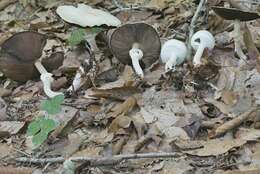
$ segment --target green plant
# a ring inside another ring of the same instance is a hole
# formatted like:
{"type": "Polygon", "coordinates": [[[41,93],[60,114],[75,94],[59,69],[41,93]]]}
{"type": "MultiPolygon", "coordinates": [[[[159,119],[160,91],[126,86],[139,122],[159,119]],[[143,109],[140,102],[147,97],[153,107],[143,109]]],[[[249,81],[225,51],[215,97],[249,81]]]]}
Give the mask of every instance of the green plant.
{"type": "Polygon", "coordinates": [[[45,100],[41,103],[40,108],[45,111],[49,114],[51,114],[51,115],[59,113],[61,110],[61,105],[64,100],[64,95],[59,95],[57,96],[56,96],[48,100],[45,100]]]}
{"type": "Polygon", "coordinates": [[[81,28],[79,29],[77,29],[73,31],[72,32],[69,38],[68,39],[68,44],[72,46],[74,46],[80,43],[84,40],[85,40],[85,30],[81,28]]]}
{"type": "Polygon", "coordinates": [[[27,134],[29,136],[33,136],[32,140],[33,144],[37,147],[43,143],[47,138],[49,133],[56,128],[56,124],[54,120],[52,119],[44,118],[46,117],[42,116],[41,117],[34,121],[30,123],[29,127],[28,125],[27,134]]]}
{"type": "Polygon", "coordinates": [[[48,137],[48,134],[56,128],[57,124],[53,119],[47,117],[50,115],[56,114],[60,112],[61,110],[61,105],[64,100],[64,96],[62,94],[48,100],[44,100],[41,104],[40,108],[48,113],[44,116],[41,116],[37,119],[31,122],[28,127],[27,132],[27,136],[32,136],[32,141],[35,147],[37,147],[41,145],[48,137]]]}

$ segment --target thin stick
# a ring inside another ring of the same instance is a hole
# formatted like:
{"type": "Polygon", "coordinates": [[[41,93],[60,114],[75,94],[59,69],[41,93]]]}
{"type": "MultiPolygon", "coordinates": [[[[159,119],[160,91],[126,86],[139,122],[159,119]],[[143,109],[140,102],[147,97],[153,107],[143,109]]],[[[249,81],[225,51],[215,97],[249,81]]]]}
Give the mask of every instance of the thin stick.
{"type": "MultiPolygon", "coordinates": [[[[68,158],[73,162],[88,162],[89,164],[89,166],[98,166],[115,165],[119,163],[124,160],[134,159],[147,158],[167,158],[176,157],[180,156],[176,153],[144,153],[140,154],[129,154],[117,155],[109,157],[74,157],[68,158]]],[[[66,159],[62,157],[52,158],[29,158],[23,157],[21,158],[17,158],[16,161],[21,162],[27,162],[36,164],[53,163],[61,163],[65,161],[66,159]]]]}
{"type": "Polygon", "coordinates": [[[192,19],[190,24],[189,35],[187,46],[187,60],[191,60],[192,47],[191,46],[191,39],[194,33],[194,31],[196,24],[197,20],[199,16],[200,11],[201,11],[203,6],[205,2],[205,0],[200,0],[200,2],[192,19]]]}

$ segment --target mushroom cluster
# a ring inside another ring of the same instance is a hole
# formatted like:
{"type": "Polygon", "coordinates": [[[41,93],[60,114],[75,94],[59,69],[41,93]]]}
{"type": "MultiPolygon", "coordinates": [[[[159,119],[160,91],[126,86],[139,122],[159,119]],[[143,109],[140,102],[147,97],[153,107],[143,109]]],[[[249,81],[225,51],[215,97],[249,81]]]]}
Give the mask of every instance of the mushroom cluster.
{"type": "Polygon", "coordinates": [[[53,70],[57,68],[62,65],[63,59],[63,53],[59,52],[53,54],[48,58],[42,61],[41,60],[42,52],[44,47],[46,43],[46,36],[42,34],[35,32],[30,31],[26,31],[15,34],[8,39],[1,45],[0,60],[0,68],[3,73],[9,78],[16,81],[21,82],[25,82],[36,77],[40,74],[40,78],[43,83],[43,88],[46,95],[51,98],[61,94],[63,94],[59,92],[55,92],[51,90],[51,84],[53,81],[52,74],[48,72],[53,70]],[[47,69],[46,71],[45,66],[47,69]]]}

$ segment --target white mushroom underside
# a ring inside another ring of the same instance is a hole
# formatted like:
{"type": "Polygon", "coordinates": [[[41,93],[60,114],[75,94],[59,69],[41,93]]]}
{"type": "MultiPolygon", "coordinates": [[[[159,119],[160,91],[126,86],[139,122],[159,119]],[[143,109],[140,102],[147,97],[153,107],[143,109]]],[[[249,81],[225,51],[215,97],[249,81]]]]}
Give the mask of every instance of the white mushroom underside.
{"type": "Polygon", "coordinates": [[[165,63],[169,61],[169,60],[175,56],[177,58],[176,61],[176,65],[178,65],[182,63],[185,59],[187,53],[187,49],[185,44],[183,42],[173,39],[166,42],[165,43],[162,47],[160,56],[163,63],[165,63]]]}

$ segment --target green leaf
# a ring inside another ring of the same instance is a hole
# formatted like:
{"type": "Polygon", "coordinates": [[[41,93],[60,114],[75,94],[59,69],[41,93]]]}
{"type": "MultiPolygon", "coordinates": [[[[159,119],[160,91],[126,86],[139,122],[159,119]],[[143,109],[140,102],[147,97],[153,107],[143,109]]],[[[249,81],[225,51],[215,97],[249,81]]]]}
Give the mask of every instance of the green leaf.
{"type": "Polygon", "coordinates": [[[38,120],[35,120],[29,124],[27,131],[27,133],[25,133],[29,136],[32,136],[39,132],[41,129],[39,125],[40,125],[40,119],[36,119],[38,120]]]}
{"type": "Polygon", "coordinates": [[[81,28],[73,31],[72,32],[68,40],[69,45],[74,46],[80,43],[84,40],[85,40],[85,30],[81,28]]]}
{"type": "Polygon", "coordinates": [[[55,96],[54,98],[48,100],[44,100],[41,104],[41,106],[40,106],[42,110],[46,111],[49,114],[56,114],[60,112],[61,110],[61,105],[64,100],[64,95],[57,95],[59,96],[55,96]]]}
{"type": "Polygon", "coordinates": [[[102,31],[103,31],[103,29],[99,27],[92,27],[91,30],[92,33],[98,33],[102,31]]]}
{"type": "Polygon", "coordinates": [[[41,123],[41,132],[44,132],[48,134],[50,132],[56,128],[56,124],[54,120],[50,119],[44,119],[41,123]]]}
{"type": "Polygon", "coordinates": [[[48,135],[49,134],[45,132],[41,132],[33,136],[32,141],[35,146],[39,146],[40,145],[47,139],[48,135]]]}
{"type": "Polygon", "coordinates": [[[36,146],[35,148],[42,144],[47,138],[49,133],[56,128],[56,123],[53,119],[49,119],[44,117],[40,117],[40,118],[30,123],[30,124],[27,131],[27,135],[29,136],[33,136],[32,139],[33,144],[36,146]]]}

